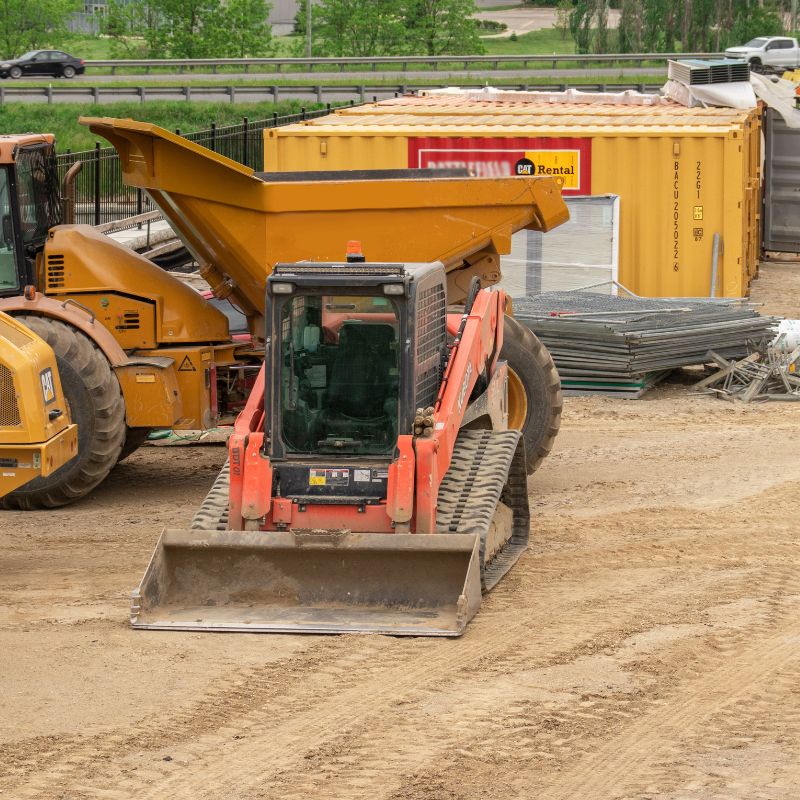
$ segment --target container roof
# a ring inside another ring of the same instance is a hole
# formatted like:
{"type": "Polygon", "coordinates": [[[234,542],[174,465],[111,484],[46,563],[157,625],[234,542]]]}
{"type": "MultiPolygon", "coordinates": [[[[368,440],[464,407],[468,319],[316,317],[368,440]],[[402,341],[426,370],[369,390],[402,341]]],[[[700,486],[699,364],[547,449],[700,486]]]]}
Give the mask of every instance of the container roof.
{"type": "Polygon", "coordinates": [[[567,128],[575,132],[588,133],[607,129],[634,128],[638,131],[674,129],[684,135],[689,127],[697,132],[719,133],[721,129],[738,128],[747,121],[753,111],[723,107],[689,108],[660,96],[632,93],[631,102],[626,102],[625,93],[600,95],[598,101],[586,100],[588,93],[581,93],[575,101],[562,99],[566,93],[509,93],[486,99],[464,94],[436,94],[425,96],[405,96],[369,104],[339,109],[332,114],[277,130],[295,134],[306,128],[310,136],[328,130],[340,132],[346,129],[353,133],[382,131],[391,128],[397,133],[432,133],[434,128],[448,135],[479,132],[529,135],[537,129],[567,128]],[[536,95],[554,96],[559,99],[544,99],[536,95]]]}

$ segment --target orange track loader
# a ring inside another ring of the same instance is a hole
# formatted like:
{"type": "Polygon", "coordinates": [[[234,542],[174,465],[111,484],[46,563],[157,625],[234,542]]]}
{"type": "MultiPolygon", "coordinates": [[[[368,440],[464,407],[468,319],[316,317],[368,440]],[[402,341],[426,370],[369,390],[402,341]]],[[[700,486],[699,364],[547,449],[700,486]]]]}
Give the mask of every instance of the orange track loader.
{"type": "Polygon", "coordinates": [[[278,264],[267,281],[265,316],[266,363],[229,442],[229,460],[188,530],[164,530],[141,584],[133,594],[131,622],[135,628],[221,631],[338,633],[351,632],[458,637],[479,607],[482,591],[490,590],[527,547],[529,520],[524,444],[520,431],[508,428],[508,369],[501,357],[506,296],[500,289],[481,289],[478,277],[472,281],[463,314],[447,313],[447,275],[442,263],[366,263],[353,262],[278,264]]]}

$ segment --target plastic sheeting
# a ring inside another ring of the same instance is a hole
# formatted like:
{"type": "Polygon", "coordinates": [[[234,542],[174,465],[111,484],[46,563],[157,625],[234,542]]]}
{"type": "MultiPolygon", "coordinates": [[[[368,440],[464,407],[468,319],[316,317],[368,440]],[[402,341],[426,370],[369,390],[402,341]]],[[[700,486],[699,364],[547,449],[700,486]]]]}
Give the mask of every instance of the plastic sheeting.
{"type": "Polygon", "coordinates": [[[502,286],[513,300],[550,291],[562,291],[603,284],[596,291],[607,294],[616,292],[613,282],[618,280],[619,222],[619,197],[614,195],[564,198],[571,214],[569,221],[544,235],[538,231],[521,230],[512,237],[512,253],[501,257],[502,286]]]}
{"type": "Polygon", "coordinates": [[[746,82],[735,82],[705,85],[699,84],[690,86],[675,80],[669,80],[663,88],[664,95],[688,107],[706,106],[727,107],[745,110],[756,107],[757,101],[753,86],[746,82]]]}

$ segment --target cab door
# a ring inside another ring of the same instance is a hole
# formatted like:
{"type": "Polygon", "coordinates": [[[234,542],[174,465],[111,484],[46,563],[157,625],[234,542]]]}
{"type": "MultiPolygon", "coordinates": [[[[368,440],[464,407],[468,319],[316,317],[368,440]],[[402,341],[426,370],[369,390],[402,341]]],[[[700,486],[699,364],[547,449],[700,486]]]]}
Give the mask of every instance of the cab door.
{"type": "Polygon", "coordinates": [[[1,167],[0,172],[0,296],[7,296],[19,294],[20,284],[17,257],[17,245],[16,229],[11,202],[10,172],[8,167],[1,167]]]}

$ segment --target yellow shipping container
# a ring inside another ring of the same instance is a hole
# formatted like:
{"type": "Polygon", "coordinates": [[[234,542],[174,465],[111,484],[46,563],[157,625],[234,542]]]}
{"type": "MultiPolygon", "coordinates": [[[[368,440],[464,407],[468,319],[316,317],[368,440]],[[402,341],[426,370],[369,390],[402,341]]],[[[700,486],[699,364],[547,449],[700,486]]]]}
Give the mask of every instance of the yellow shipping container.
{"type": "Polygon", "coordinates": [[[536,174],[558,174],[565,178],[565,195],[620,195],[619,281],[635,293],[647,296],[709,296],[711,283],[713,236],[718,232],[722,241],[716,295],[731,297],[746,296],[758,264],[760,219],[760,111],[723,108],[688,108],[660,98],[644,99],[637,95],[621,102],[589,102],[551,101],[524,94],[497,93],[502,100],[455,94],[404,97],[346,109],[303,123],[265,131],[265,171],[470,167],[477,175],[509,175],[521,170],[536,174]]]}

